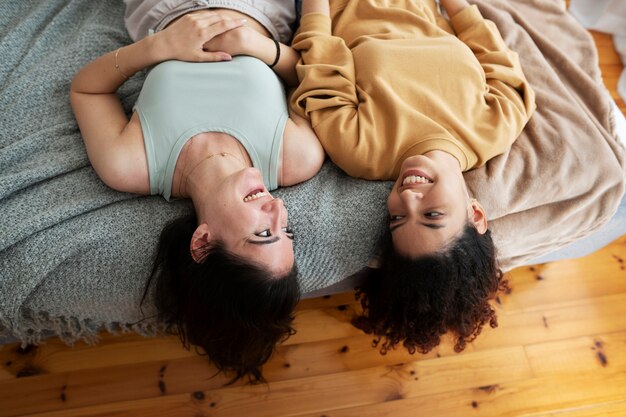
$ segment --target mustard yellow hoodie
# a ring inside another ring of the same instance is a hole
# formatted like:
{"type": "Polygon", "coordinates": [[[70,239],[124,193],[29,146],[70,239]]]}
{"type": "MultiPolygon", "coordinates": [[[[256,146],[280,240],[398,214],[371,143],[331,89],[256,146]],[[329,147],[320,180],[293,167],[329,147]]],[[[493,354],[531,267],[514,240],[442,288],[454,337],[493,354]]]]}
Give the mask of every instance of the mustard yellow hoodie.
{"type": "Polygon", "coordinates": [[[349,175],[366,179],[391,180],[397,178],[402,161],[408,157],[434,150],[444,150],[457,158],[463,171],[482,165],[491,158],[506,151],[517,137],[535,109],[534,94],[523,74],[517,54],[507,48],[493,22],[484,19],[475,5],[467,8],[451,18],[450,24],[442,18],[432,0],[331,0],[331,18],[315,13],[304,15],[292,46],[302,54],[296,70],[301,83],[291,98],[291,106],[298,114],[310,118],[314,129],[330,158],[349,175]]]}

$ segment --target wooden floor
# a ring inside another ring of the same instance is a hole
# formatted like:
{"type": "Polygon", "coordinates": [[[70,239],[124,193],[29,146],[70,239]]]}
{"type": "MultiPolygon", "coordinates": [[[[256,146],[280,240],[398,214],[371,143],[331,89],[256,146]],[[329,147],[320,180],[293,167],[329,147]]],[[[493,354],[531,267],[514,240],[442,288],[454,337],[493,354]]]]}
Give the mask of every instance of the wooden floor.
{"type": "Polygon", "coordinates": [[[619,78],[623,68],[619,55],[615,51],[611,35],[590,31],[598,49],[600,66],[604,83],[610,92],[613,98],[623,113],[626,114],[626,104],[617,92],[617,86],[619,78]]]}
{"type": "MultiPolygon", "coordinates": [[[[297,316],[297,334],[286,342],[264,370],[270,385],[221,387],[226,380],[219,376],[211,380],[212,370],[203,359],[182,349],[176,338],[144,338],[136,335],[104,336],[97,346],[78,345],[71,349],[55,338],[41,346],[22,350],[16,345],[0,346],[0,416],[28,415],[45,416],[115,416],[264,417],[299,416],[303,417],[524,416],[559,417],[626,416],[626,236],[587,258],[521,268],[508,274],[514,291],[498,300],[499,328],[486,330],[463,354],[454,354],[448,342],[431,354],[411,356],[399,350],[382,357],[371,346],[371,340],[348,324],[355,304],[351,293],[301,302],[297,316]]],[[[614,91],[622,67],[608,36],[596,34],[605,81],[623,112],[626,106],[614,91]]]]}

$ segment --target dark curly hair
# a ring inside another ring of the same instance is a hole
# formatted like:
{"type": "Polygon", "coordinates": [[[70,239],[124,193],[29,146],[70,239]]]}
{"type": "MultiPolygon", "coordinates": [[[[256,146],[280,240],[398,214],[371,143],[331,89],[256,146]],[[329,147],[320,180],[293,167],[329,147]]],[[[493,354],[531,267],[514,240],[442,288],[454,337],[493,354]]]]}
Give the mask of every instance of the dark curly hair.
{"type": "Polygon", "coordinates": [[[147,282],[141,304],[145,301],[150,286],[154,283],[154,301],[158,312],[157,319],[166,324],[168,331],[178,334],[184,346],[189,349],[191,344],[201,348],[200,354],[207,355],[218,371],[235,374],[228,385],[246,376],[251,383],[265,382],[260,368],[272,355],[277,344],[295,333],[292,323],[294,318],[294,310],[300,298],[300,291],[297,279],[297,269],[295,265],[285,276],[277,277],[252,262],[228,252],[218,241],[201,248],[200,263],[194,261],[189,250],[191,238],[197,226],[195,214],[177,219],[165,226],[160,237],[158,251],[151,276],[147,282]]]}
{"type": "Polygon", "coordinates": [[[375,335],[374,346],[380,346],[382,355],[400,343],[412,354],[416,352],[426,353],[438,346],[442,335],[450,331],[456,338],[454,349],[458,353],[478,336],[486,322],[492,327],[497,327],[496,313],[489,302],[499,290],[508,290],[508,285],[496,263],[495,247],[489,230],[481,236],[472,224],[467,224],[460,236],[442,252],[413,259],[395,253],[389,233],[384,237],[381,269],[370,269],[357,291],[356,296],[363,309],[362,314],[353,319],[353,325],[367,333],[375,335]]]}

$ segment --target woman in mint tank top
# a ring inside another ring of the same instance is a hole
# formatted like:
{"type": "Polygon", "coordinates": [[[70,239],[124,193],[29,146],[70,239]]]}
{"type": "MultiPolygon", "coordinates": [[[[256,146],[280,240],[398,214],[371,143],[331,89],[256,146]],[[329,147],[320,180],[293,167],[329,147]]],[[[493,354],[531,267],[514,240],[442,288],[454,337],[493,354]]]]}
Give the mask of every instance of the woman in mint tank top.
{"type": "Polygon", "coordinates": [[[196,213],[164,226],[152,275],[146,283],[146,294],[153,285],[159,319],[179,334],[185,346],[198,345],[218,370],[229,372],[233,381],[246,376],[251,382],[262,381],[261,366],[271,357],[276,344],[293,334],[293,312],[300,295],[287,212],[282,201],[271,196],[270,191],[281,185],[294,185],[317,174],[325,155],[307,120],[289,114],[283,83],[290,86],[296,82],[295,65],[299,55],[288,46],[295,17],[295,6],[291,0],[232,0],[227,8],[214,8],[213,1],[157,0],[127,0],[126,24],[135,42],[103,55],[81,69],[71,82],[70,100],[92,164],[99,177],[112,189],[146,195],[160,194],[167,198],[191,198],[196,213]],[[152,67],[130,117],[125,112],[115,91],[137,71],[152,67]]]}

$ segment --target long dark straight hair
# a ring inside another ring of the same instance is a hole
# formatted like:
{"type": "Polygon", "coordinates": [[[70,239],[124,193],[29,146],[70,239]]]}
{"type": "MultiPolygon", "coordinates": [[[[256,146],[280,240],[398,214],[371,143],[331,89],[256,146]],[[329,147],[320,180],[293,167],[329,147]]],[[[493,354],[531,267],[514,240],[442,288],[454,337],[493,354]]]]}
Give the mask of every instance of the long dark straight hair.
{"type": "Polygon", "coordinates": [[[169,223],[162,231],[152,273],[147,282],[142,300],[143,305],[149,292],[150,287],[154,285],[154,302],[158,312],[158,319],[167,325],[168,330],[178,333],[184,346],[189,348],[192,344],[200,348],[199,354],[206,354],[218,371],[234,374],[229,384],[245,377],[252,383],[264,382],[261,367],[272,355],[277,344],[295,333],[293,326],[294,310],[300,298],[300,291],[297,279],[297,269],[295,265],[285,276],[274,276],[260,266],[229,252],[218,242],[213,242],[200,249],[200,262],[195,262],[190,253],[190,242],[197,225],[196,215],[188,215],[169,223]]]}

